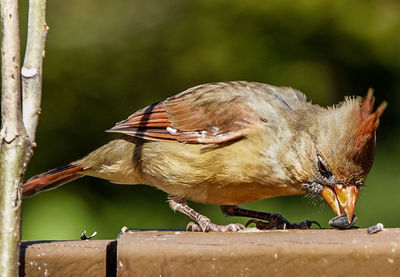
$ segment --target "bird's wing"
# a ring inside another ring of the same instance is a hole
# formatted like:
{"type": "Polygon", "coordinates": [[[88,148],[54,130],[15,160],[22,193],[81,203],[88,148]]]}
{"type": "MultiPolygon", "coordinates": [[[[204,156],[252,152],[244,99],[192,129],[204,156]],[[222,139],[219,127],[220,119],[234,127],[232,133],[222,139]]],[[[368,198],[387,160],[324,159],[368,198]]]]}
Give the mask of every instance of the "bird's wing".
{"type": "Polygon", "coordinates": [[[236,82],[224,82],[201,85],[187,90],[175,96],[171,97],[140,110],[133,114],[126,120],[116,124],[109,132],[116,132],[151,140],[176,141],[184,143],[213,144],[217,144],[231,141],[243,138],[248,132],[253,127],[261,122],[259,115],[249,106],[245,100],[248,95],[244,90],[250,90],[250,86],[258,83],[236,82]]]}

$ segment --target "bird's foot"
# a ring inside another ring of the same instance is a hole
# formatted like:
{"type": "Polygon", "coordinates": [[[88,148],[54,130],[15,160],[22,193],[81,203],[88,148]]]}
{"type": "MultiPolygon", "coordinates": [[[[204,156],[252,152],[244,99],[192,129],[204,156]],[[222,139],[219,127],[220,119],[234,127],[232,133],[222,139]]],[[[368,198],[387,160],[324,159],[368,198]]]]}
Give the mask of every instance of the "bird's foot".
{"type": "Polygon", "coordinates": [[[207,221],[203,221],[199,223],[191,222],[189,222],[186,228],[186,230],[190,230],[193,232],[234,232],[245,229],[245,226],[239,223],[235,223],[226,225],[218,225],[213,223],[209,220],[207,221]]]}
{"type": "Polygon", "coordinates": [[[176,196],[169,196],[169,204],[171,208],[175,211],[181,212],[189,217],[195,221],[191,222],[187,225],[186,230],[190,230],[197,232],[224,232],[233,231],[233,232],[241,230],[241,229],[245,229],[244,225],[240,224],[217,225],[211,222],[211,220],[207,217],[198,213],[187,205],[183,198],[176,196]]]}
{"type": "Polygon", "coordinates": [[[239,216],[246,217],[255,218],[248,221],[245,226],[247,226],[252,223],[256,224],[257,228],[262,230],[275,228],[278,229],[307,229],[311,228],[312,224],[316,224],[320,229],[321,227],[318,222],[308,220],[297,223],[291,223],[282,216],[280,214],[261,212],[239,208],[238,206],[234,205],[225,205],[220,207],[226,216],[239,216]],[[260,219],[262,220],[255,220],[260,219]]]}
{"type": "Polygon", "coordinates": [[[229,231],[235,232],[246,228],[244,225],[238,223],[234,224],[222,225],[218,225],[211,223],[201,226],[198,224],[194,222],[190,222],[187,226],[186,230],[190,230],[193,232],[210,232],[208,231],[217,232],[231,232],[229,231]]]}
{"type": "Polygon", "coordinates": [[[310,229],[312,225],[313,224],[317,225],[320,229],[321,228],[320,224],[318,222],[314,221],[307,220],[297,223],[291,223],[285,219],[285,218],[278,214],[277,213],[275,218],[267,222],[259,220],[253,219],[250,220],[245,224],[246,228],[249,224],[254,223],[259,230],[266,230],[275,228],[278,229],[310,229]]]}

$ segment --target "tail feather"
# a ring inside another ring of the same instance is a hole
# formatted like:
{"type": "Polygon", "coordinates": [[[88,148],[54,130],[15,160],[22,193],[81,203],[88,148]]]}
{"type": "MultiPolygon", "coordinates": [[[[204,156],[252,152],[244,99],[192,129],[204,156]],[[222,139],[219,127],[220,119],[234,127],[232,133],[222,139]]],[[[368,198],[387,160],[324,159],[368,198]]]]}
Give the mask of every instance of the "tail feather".
{"type": "Polygon", "coordinates": [[[46,190],[52,189],[82,176],[83,175],[78,173],[84,171],[84,167],[70,164],[64,166],[53,169],[41,174],[34,176],[27,181],[23,186],[23,197],[31,196],[41,191],[46,190]]]}

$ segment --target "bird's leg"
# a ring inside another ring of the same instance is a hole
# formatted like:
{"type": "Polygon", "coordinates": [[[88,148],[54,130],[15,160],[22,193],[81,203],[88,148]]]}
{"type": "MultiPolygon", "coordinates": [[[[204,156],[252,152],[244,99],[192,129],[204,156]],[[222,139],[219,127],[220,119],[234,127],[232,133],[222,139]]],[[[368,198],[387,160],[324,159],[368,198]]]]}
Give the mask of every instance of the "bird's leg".
{"type": "Polygon", "coordinates": [[[237,216],[254,218],[264,220],[268,222],[253,219],[248,221],[246,224],[246,228],[250,223],[255,223],[258,229],[270,229],[274,228],[279,229],[309,229],[312,224],[316,224],[321,228],[320,224],[315,221],[310,221],[308,220],[297,223],[291,223],[279,214],[261,212],[239,208],[238,206],[234,205],[222,205],[221,209],[225,215],[230,216],[237,216]]]}
{"type": "Polygon", "coordinates": [[[213,224],[209,218],[205,216],[200,214],[193,209],[188,206],[186,202],[182,197],[176,196],[169,196],[168,202],[172,210],[180,212],[188,216],[196,222],[190,222],[187,226],[187,230],[190,229],[193,231],[201,231],[206,232],[211,231],[220,232],[233,231],[237,231],[246,228],[241,224],[237,224],[219,225],[213,224]]]}

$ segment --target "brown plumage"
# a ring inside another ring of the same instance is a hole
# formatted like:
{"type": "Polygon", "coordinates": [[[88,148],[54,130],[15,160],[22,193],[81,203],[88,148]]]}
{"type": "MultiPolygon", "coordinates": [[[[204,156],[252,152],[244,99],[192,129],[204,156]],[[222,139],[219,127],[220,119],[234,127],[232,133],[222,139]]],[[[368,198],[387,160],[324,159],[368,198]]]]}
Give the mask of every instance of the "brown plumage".
{"type": "MultiPolygon", "coordinates": [[[[169,140],[187,143],[214,144],[226,142],[244,137],[250,126],[258,124],[260,119],[258,115],[244,102],[240,98],[240,91],[234,91],[227,95],[225,90],[227,86],[222,83],[211,84],[198,86],[160,102],[149,106],[136,112],[126,120],[119,123],[108,131],[122,133],[151,140],[169,140]]],[[[248,83],[247,86],[251,85],[256,86],[254,83],[248,83]]]]}
{"type": "MultiPolygon", "coordinates": [[[[382,104],[373,112],[374,98],[370,90],[365,98],[349,98],[335,107],[325,108],[309,103],[301,92],[289,88],[251,82],[222,82],[197,86],[138,111],[108,131],[122,133],[121,137],[113,140],[81,159],[72,163],[66,167],[35,176],[24,185],[24,195],[31,195],[36,192],[57,186],[83,175],[99,177],[118,183],[129,184],[144,183],[158,187],[169,194],[171,207],[186,214],[197,222],[191,225],[194,230],[213,231],[238,230],[239,225],[218,226],[189,208],[184,199],[205,203],[224,205],[235,205],[273,196],[309,193],[320,194],[324,197],[338,215],[345,213],[351,222],[358,193],[372,165],[375,148],[375,132],[387,103],[382,104]]],[[[245,212],[238,207],[224,206],[223,211],[231,215],[249,215],[257,218],[261,216],[245,212]]],[[[310,222],[290,225],[286,220],[283,224],[269,227],[309,227],[310,222]]],[[[273,221],[268,213],[263,219],[273,221]]]]}

